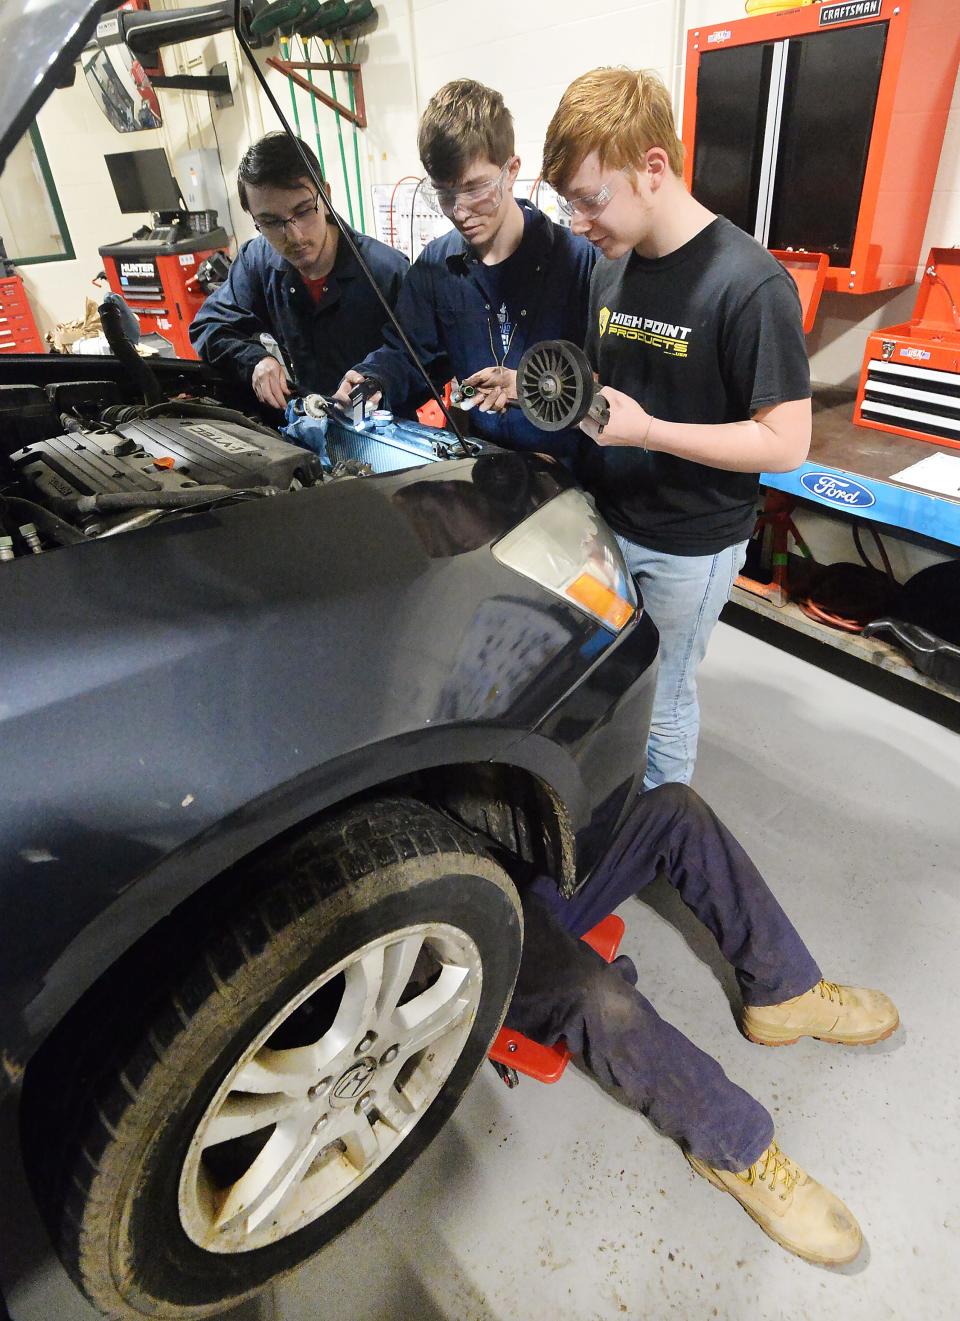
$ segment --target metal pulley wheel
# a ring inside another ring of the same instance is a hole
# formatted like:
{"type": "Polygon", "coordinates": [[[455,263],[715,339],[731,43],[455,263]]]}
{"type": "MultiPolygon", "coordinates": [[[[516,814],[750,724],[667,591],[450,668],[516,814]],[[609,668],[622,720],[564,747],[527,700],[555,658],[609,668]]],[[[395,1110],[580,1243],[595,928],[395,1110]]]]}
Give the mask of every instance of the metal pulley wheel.
{"type": "Polygon", "coordinates": [[[583,351],[574,343],[563,340],[542,341],[528,349],[521,360],[517,374],[517,395],[524,416],[537,427],[550,433],[575,427],[589,415],[593,415],[601,429],[606,420],[607,403],[597,389],[589,361],[583,351]]]}

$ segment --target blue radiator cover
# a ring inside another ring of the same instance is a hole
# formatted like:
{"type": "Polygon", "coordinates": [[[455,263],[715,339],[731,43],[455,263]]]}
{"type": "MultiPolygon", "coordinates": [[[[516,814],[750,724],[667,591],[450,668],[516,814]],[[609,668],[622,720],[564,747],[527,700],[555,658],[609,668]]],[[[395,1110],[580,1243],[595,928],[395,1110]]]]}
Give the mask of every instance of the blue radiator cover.
{"type": "Polygon", "coordinates": [[[386,473],[440,461],[450,457],[449,447],[456,445],[456,437],[449,431],[426,427],[414,422],[396,421],[374,427],[368,422],[363,429],[354,428],[346,419],[332,416],[328,419],[326,431],[326,446],[329,459],[332,465],[351,458],[369,464],[375,473],[386,473]]]}

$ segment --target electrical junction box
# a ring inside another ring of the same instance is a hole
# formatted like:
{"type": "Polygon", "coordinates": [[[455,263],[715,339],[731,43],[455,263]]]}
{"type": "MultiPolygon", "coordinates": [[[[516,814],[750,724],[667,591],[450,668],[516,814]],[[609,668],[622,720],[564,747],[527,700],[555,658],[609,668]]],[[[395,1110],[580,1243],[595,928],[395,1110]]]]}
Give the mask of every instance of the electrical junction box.
{"type": "Polygon", "coordinates": [[[192,212],[216,211],[220,228],[231,234],[232,230],[227,193],[219,152],[210,148],[181,152],[176,158],[175,175],[188,210],[192,212]]]}

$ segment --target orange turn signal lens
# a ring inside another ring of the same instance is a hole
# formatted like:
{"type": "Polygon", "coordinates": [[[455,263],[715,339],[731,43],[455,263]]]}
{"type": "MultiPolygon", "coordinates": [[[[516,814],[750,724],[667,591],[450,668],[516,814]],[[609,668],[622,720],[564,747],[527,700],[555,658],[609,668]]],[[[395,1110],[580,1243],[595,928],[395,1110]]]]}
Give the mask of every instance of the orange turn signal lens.
{"type": "Polygon", "coordinates": [[[633,615],[633,606],[614,592],[590,573],[583,573],[564,589],[567,595],[598,617],[616,631],[621,630],[633,615]]]}

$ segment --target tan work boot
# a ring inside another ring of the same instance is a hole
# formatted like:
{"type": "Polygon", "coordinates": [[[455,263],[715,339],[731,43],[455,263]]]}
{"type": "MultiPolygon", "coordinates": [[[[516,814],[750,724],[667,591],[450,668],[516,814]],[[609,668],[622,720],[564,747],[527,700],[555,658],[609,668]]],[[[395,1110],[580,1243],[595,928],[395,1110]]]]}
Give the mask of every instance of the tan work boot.
{"type": "Polygon", "coordinates": [[[862,1243],[862,1233],[856,1220],[843,1202],[790,1160],[774,1141],[748,1170],[736,1173],[714,1168],[685,1151],[686,1157],[693,1169],[719,1189],[730,1193],[765,1232],[788,1251],[816,1264],[839,1265],[852,1261],[859,1253],[862,1243]]]}
{"type": "Polygon", "coordinates": [[[762,1006],[744,1006],[742,1020],[743,1033],[754,1043],[770,1046],[791,1045],[804,1035],[828,1042],[851,1045],[871,1044],[889,1037],[899,1025],[898,1011],[892,1001],[883,992],[837,984],[822,980],[810,990],[801,995],[776,1005],[762,1006]]]}

